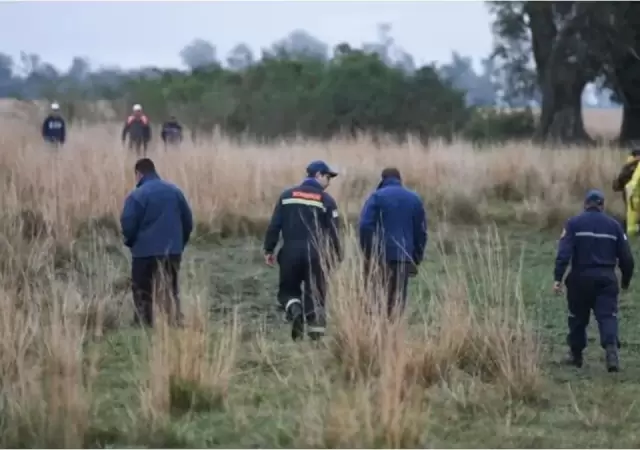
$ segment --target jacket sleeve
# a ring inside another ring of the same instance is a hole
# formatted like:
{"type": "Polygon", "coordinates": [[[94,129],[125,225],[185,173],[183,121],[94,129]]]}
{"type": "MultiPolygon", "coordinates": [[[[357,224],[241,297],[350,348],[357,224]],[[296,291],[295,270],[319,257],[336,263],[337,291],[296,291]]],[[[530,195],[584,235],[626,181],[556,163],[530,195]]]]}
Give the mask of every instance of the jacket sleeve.
{"type": "Polygon", "coordinates": [[[330,244],[338,260],[342,260],[342,248],[339,235],[340,225],[340,219],[337,204],[331,196],[326,195],[325,205],[326,209],[328,233],[330,241],[330,244]]]}
{"type": "Polygon", "coordinates": [[[167,124],[163,125],[161,132],[161,138],[163,142],[166,142],[166,125],[167,124]]]}
{"type": "Polygon", "coordinates": [[[621,226],[618,226],[617,237],[618,235],[617,244],[617,252],[618,264],[622,275],[621,284],[622,288],[628,288],[630,284],[633,275],[635,263],[628,240],[628,239],[621,226]]]}
{"type": "Polygon", "coordinates": [[[129,120],[126,120],[122,130],[121,136],[121,140],[124,141],[126,140],[126,137],[129,131],[129,127],[130,125],[128,121],[129,120]]]}
{"type": "Polygon", "coordinates": [[[625,186],[629,181],[633,173],[634,163],[626,163],[622,168],[620,172],[614,181],[612,187],[615,192],[619,192],[624,191],[625,186]]]}
{"type": "Polygon", "coordinates": [[[124,242],[127,247],[132,247],[135,243],[139,229],[143,211],[142,206],[132,193],[126,198],[120,220],[122,231],[124,238],[124,242]]]}
{"type": "Polygon", "coordinates": [[[554,281],[561,282],[573,256],[574,238],[574,232],[571,219],[566,222],[559,242],[555,261],[554,276],[554,281]]]}
{"type": "Polygon", "coordinates": [[[264,243],[264,252],[267,254],[273,254],[278,243],[283,222],[282,203],[282,196],[280,196],[275,207],[268,227],[266,233],[264,243]]]}
{"type": "Polygon", "coordinates": [[[43,138],[47,138],[48,136],[48,124],[49,120],[48,118],[44,120],[44,121],[41,128],[41,133],[43,138]]]}
{"type": "Polygon", "coordinates": [[[60,133],[61,133],[60,138],[60,142],[64,144],[66,139],[66,123],[63,119],[61,122],[62,125],[60,133]]]}
{"type": "Polygon", "coordinates": [[[188,202],[183,194],[180,190],[179,194],[180,198],[180,211],[183,233],[183,246],[187,245],[190,239],[191,234],[193,230],[193,214],[188,202]]]}
{"type": "Polygon", "coordinates": [[[377,221],[378,211],[379,209],[376,200],[375,192],[366,201],[361,211],[359,223],[359,236],[360,246],[366,258],[371,257],[371,253],[373,250],[373,240],[377,221]]]}
{"type": "Polygon", "coordinates": [[[428,237],[427,230],[426,212],[423,204],[420,198],[417,197],[416,209],[413,216],[414,251],[413,258],[414,263],[417,265],[421,263],[423,259],[428,237]]]}

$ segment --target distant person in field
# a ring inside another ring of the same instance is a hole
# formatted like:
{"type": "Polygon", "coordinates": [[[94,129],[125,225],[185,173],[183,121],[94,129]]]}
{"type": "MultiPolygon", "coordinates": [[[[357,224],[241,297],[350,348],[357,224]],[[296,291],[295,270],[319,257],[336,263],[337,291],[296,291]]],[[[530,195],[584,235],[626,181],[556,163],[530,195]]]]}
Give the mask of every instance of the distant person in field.
{"type": "Polygon", "coordinates": [[[42,124],[42,136],[44,141],[56,147],[64,145],[66,138],[66,123],[60,113],[60,107],[58,103],[51,103],[50,112],[42,124]]]}
{"type": "Polygon", "coordinates": [[[564,282],[567,289],[568,317],[569,332],[566,339],[569,349],[568,363],[577,367],[583,367],[583,351],[587,345],[587,329],[592,309],[597,320],[600,337],[600,344],[605,351],[606,368],[610,372],[619,372],[618,302],[619,290],[628,290],[634,272],[634,261],[627,237],[618,221],[604,213],[604,196],[600,190],[592,190],[587,193],[584,203],[584,212],[567,220],[560,237],[555,263],[553,291],[558,295],[562,290],[562,281],[568,266],[571,265],[571,269],[564,282]],[[619,284],[616,274],[615,267],[619,266],[622,276],[619,284]]]}
{"type": "Polygon", "coordinates": [[[173,146],[177,147],[182,143],[183,139],[183,130],[181,125],[175,116],[171,116],[169,120],[165,121],[162,127],[161,136],[163,142],[165,146],[165,150],[169,147],[173,146]]]}
{"type": "Polygon", "coordinates": [[[392,167],[383,169],[376,191],[372,193],[365,203],[361,212],[359,223],[360,244],[365,258],[366,277],[380,276],[387,289],[387,312],[390,317],[403,311],[406,303],[409,276],[415,275],[424,255],[427,239],[427,230],[426,213],[421,199],[416,193],[403,186],[400,171],[392,167]]]}
{"type": "Polygon", "coordinates": [[[146,156],[148,144],[151,139],[151,129],[149,119],[143,112],[141,105],[135,104],[132,109],[132,113],[127,119],[122,131],[122,142],[125,142],[128,134],[129,140],[128,146],[130,150],[135,150],[138,156],[146,156]]]}
{"type": "Polygon", "coordinates": [[[613,190],[616,192],[621,192],[624,203],[626,208],[627,202],[627,197],[625,187],[632,177],[634,172],[640,161],[640,145],[635,144],[631,151],[630,155],[613,183],[613,190]]]}
{"type": "Polygon", "coordinates": [[[132,259],[132,282],[135,311],[134,323],[153,326],[153,304],[168,313],[172,322],[180,322],[182,317],[179,296],[178,277],[182,254],[190,238],[193,227],[192,211],[182,191],[175,185],[161,179],[151,159],[145,158],[137,161],[135,165],[136,187],[126,199],[120,220],[126,246],[131,249],[132,259]],[[160,299],[154,298],[154,286],[159,286],[164,294],[160,299]]]}

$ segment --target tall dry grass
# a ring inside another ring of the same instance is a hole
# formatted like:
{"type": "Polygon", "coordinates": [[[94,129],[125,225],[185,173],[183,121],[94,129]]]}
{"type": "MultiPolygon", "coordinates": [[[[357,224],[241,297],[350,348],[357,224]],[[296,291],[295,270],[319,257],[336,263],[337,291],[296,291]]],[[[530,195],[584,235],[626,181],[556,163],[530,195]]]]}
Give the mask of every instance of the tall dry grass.
{"type": "MultiPolygon", "coordinates": [[[[133,156],[125,154],[107,126],[74,130],[69,145],[60,153],[52,154],[19,128],[0,134],[0,180],[2,184],[0,228],[0,301],[2,312],[0,368],[0,442],[6,446],[82,447],[95,421],[94,382],[103,368],[89,341],[104,336],[106,326],[117,328],[130,317],[129,290],[121,275],[127,262],[118,234],[117,220],[124,197],[133,185],[133,156]]],[[[409,323],[405,315],[392,322],[370,304],[384,300],[384,292],[363,280],[362,261],[354,237],[347,233],[345,259],[330,277],[329,334],[310,357],[312,362],[278,377],[285,383],[305,372],[311,386],[300,390],[298,443],[303,446],[400,447],[424,446],[428,437],[429,390],[464,373],[481,383],[501,385],[505,398],[534,399],[541,389],[540,351],[534,325],[526,312],[520,282],[523,273],[516,268],[501,237],[493,231],[441,252],[446,270],[440,279],[419,279],[415,282],[430,289],[413,294],[410,302],[426,304],[423,315],[409,323]]],[[[267,219],[282,188],[299,181],[309,160],[322,158],[337,166],[342,174],[331,188],[345,216],[357,213],[384,165],[398,166],[408,185],[421,192],[431,211],[448,218],[479,222],[498,213],[513,217],[552,217],[559,208],[573,209],[573,202],[587,187],[608,187],[622,157],[611,150],[549,150],[521,147],[477,151],[464,144],[426,149],[412,145],[377,149],[365,141],[322,144],[304,142],[267,148],[254,146],[238,147],[223,139],[199,147],[187,146],[180,152],[153,154],[161,175],[181,186],[192,204],[197,222],[217,231],[235,232],[242,226],[256,230],[267,219]]],[[[159,433],[175,413],[228,407],[228,397],[238,379],[237,361],[245,350],[240,338],[241,316],[223,323],[203,313],[213,293],[188,291],[183,298],[188,319],[184,328],[169,327],[162,321],[143,342],[136,381],[140,400],[126,406],[141,417],[139,433],[159,433]]],[[[309,346],[291,352],[309,353],[309,346]]]]}
{"type": "MultiPolygon", "coordinates": [[[[605,148],[586,150],[544,149],[523,145],[477,150],[464,143],[425,149],[417,144],[374,146],[364,138],[355,142],[337,140],[324,144],[302,141],[268,147],[251,145],[236,145],[220,136],[209,143],[195,146],[186,143],[181,151],[152,153],[160,174],[183,188],[193,206],[197,221],[211,230],[232,233],[242,229],[248,232],[262,231],[281,189],[301,181],[307,163],[315,159],[325,159],[342,172],[331,187],[345,218],[357,215],[366,196],[374,188],[382,168],[391,165],[400,168],[407,185],[419,192],[427,204],[431,215],[465,223],[477,224],[486,219],[501,220],[518,220],[542,226],[554,224],[575,210],[577,201],[588,188],[597,187],[609,192],[611,182],[624,158],[619,152],[605,148]]],[[[68,144],[62,152],[55,154],[43,147],[37,136],[18,127],[8,130],[5,123],[0,144],[0,179],[3,191],[1,208],[12,215],[27,211],[42,221],[42,226],[60,237],[69,239],[80,225],[91,219],[113,222],[119,215],[124,197],[134,184],[133,156],[125,153],[115,135],[116,125],[73,129],[68,144]]],[[[613,196],[611,206],[620,209],[618,196],[613,196]]]]}

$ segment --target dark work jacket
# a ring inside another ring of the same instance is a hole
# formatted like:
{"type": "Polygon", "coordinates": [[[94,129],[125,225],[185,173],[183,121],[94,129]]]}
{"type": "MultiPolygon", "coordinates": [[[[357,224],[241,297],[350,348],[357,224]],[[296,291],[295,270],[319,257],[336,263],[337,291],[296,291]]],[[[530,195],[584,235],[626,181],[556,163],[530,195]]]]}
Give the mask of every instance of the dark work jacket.
{"type": "Polygon", "coordinates": [[[374,251],[380,252],[379,257],[389,262],[403,261],[418,264],[423,260],[427,239],[427,232],[426,213],[420,197],[414,192],[404,187],[398,179],[392,178],[383,179],[375,192],[368,198],[361,212],[359,224],[360,244],[366,258],[371,258],[374,251]]]}
{"type": "Polygon", "coordinates": [[[64,144],[66,137],[66,125],[64,120],[61,116],[54,114],[50,114],[44,121],[42,125],[42,135],[43,139],[49,142],[64,144]]]}
{"type": "Polygon", "coordinates": [[[571,265],[571,274],[578,276],[601,277],[615,277],[615,269],[618,264],[622,274],[621,285],[628,286],[632,278],[634,267],[634,259],[632,255],[627,237],[618,221],[594,207],[569,219],[566,223],[559,241],[554,272],[554,281],[561,281],[570,262],[571,265]]]}
{"type": "Polygon", "coordinates": [[[639,162],[638,160],[632,160],[624,165],[616,178],[613,183],[612,187],[615,192],[621,192],[622,194],[623,200],[626,204],[627,201],[625,188],[626,184],[630,181],[637,166],[639,162]]]}
{"type": "Polygon", "coordinates": [[[130,193],[125,202],[121,217],[121,226],[125,241],[125,245],[131,248],[132,257],[146,257],[176,255],[182,254],[191,234],[193,227],[193,219],[191,210],[181,190],[173,184],[163,180],[156,174],[150,174],[141,179],[136,188],[130,193]]]}
{"type": "Polygon", "coordinates": [[[168,121],[163,124],[161,132],[161,138],[165,143],[174,144],[182,142],[183,138],[182,133],[182,126],[176,121],[168,121]]]}
{"type": "Polygon", "coordinates": [[[339,228],[339,220],[336,202],[322,187],[315,179],[307,178],[299,185],[284,191],[279,198],[276,205],[265,237],[264,246],[265,253],[270,254],[274,252],[281,233],[283,241],[283,248],[297,248],[318,255],[318,246],[329,245],[329,248],[337,258],[341,258],[341,249],[338,232],[339,228]]]}

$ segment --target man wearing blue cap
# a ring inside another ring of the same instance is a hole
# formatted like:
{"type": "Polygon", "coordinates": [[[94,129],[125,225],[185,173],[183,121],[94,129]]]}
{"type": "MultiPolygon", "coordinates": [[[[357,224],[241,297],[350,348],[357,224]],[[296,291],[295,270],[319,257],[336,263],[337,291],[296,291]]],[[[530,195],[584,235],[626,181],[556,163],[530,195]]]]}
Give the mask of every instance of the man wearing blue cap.
{"type": "Polygon", "coordinates": [[[338,233],[339,224],[337,206],[335,201],[325,190],[338,174],[322,161],[313,161],[307,168],[307,178],[298,186],[285,190],[281,195],[276,205],[265,237],[264,246],[265,261],[270,266],[275,266],[276,258],[280,269],[278,300],[292,326],[292,337],[295,341],[303,336],[305,321],[307,325],[307,333],[311,339],[316,339],[324,335],[324,319],[321,313],[324,308],[326,289],[326,275],[324,271],[334,258],[341,259],[341,250],[338,233]],[[284,243],[275,258],[274,254],[281,233],[284,243]],[[328,243],[328,253],[324,248],[328,243]],[[324,256],[329,256],[329,260],[324,260],[324,256]],[[304,297],[301,293],[304,284],[304,297]]]}
{"type": "Polygon", "coordinates": [[[561,281],[570,262],[571,270],[565,280],[569,313],[568,318],[569,331],[567,341],[570,351],[568,363],[581,368],[583,361],[583,351],[587,344],[586,330],[592,309],[598,323],[601,345],[605,351],[606,368],[610,372],[617,372],[619,368],[618,350],[619,346],[617,317],[619,288],[615,270],[617,264],[620,268],[622,277],[620,285],[623,290],[628,290],[634,269],[634,261],[627,238],[620,224],[613,218],[603,212],[604,204],[604,194],[598,190],[591,190],[586,195],[583,212],[567,221],[561,235],[557,253],[554,274],[554,293],[559,294],[562,290],[561,281]]]}

